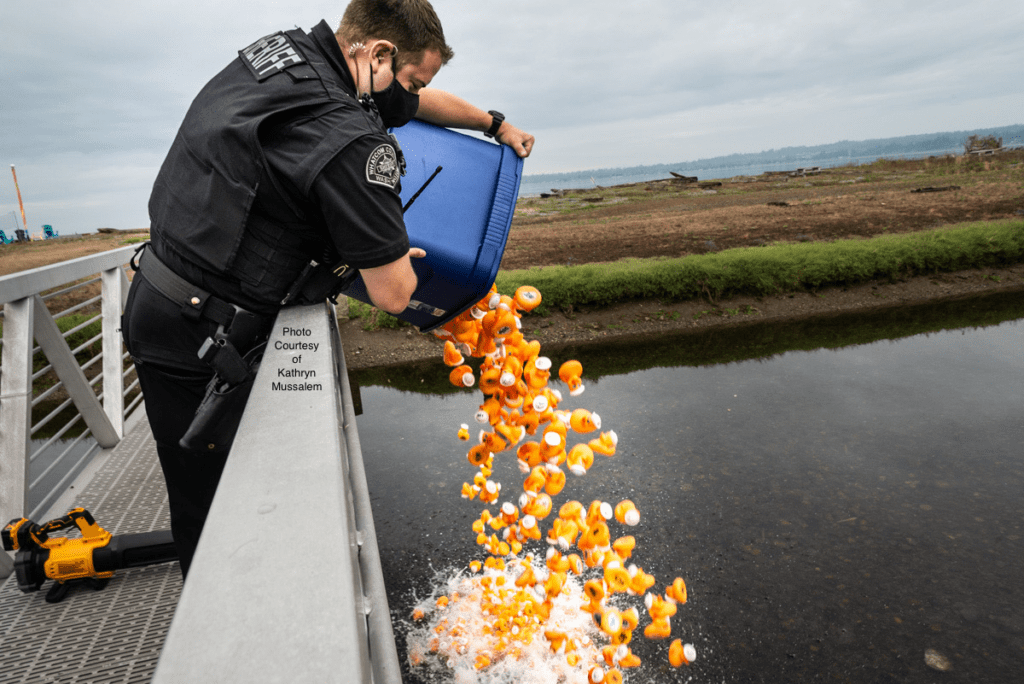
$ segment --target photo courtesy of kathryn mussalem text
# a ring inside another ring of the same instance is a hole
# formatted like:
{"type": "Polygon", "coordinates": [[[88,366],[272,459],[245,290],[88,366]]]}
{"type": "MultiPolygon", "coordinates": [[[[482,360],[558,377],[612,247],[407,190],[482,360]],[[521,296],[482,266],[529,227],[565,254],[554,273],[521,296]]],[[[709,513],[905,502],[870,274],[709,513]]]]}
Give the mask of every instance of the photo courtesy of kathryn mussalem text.
{"type": "Polygon", "coordinates": [[[303,358],[306,354],[306,364],[312,361],[311,357],[316,355],[320,348],[320,343],[307,340],[313,334],[309,328],[294,328],[286,326],[282,330],[282,339],[274,340],[273,349],[287,353],[280,357],[283,361],[281,366],[276,368],[271,385],[272,391],[302,392],[307,391],[323,391],[323,385],[317,381],[317,370],[313,368],[304,368],[303,358]],[[290,358],[290,366],[285,360],[290,358]]]}

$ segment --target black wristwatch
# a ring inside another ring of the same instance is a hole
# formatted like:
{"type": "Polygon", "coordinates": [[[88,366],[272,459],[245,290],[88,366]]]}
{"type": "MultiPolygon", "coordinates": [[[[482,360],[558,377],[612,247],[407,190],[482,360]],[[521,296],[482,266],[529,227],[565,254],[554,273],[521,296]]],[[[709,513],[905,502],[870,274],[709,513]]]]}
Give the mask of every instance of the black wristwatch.
{"type": "Polygon", "coordinates": [[[485,132],[485,136],[489,138],[494,138],[505,119],[505,117],[502,113],[492,110],[488,112],[492,117],[492,123],[489,129],[485,132]]]}

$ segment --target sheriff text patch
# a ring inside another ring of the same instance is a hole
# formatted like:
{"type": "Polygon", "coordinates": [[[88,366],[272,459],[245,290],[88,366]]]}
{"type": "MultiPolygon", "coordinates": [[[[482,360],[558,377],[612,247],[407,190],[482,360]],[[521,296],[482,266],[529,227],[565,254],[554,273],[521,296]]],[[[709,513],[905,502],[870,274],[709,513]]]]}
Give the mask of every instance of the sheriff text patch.
{"type": "Polygon", "coordinates": [[[262,38],[239,52],[240,57],[259,82],[289,67],[306,62],[305,58],[292,43],[287,35],[283,33],[278,33],[262,38]]]}

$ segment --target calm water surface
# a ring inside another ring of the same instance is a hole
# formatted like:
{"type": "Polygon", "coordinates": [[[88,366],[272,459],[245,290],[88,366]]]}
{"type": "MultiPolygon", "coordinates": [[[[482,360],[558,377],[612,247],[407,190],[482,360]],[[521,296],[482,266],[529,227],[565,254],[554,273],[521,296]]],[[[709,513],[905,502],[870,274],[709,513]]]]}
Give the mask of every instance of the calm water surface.
{"type": "MultiPolygon", "coordinates": [[[[1024,678],[1024,546],[1021,539],[1024,510],[1024,323],[1017,321],[987,328],[949,331],[840,349],[785,353],[766,360],[702,367],[672,367],[605,376],[560,407],[592,409],[620,436],[618,456],[598,459],[586,477],[573,478],[555,502],[633,499],[642,513],[634,559],[663,584],[680,574],[690,586],[690,601],[673,620],[673,635],[695,643],[700,659],[690,668],[677,671],[667,667],[667,643],[635,639],[633,647],[646,664],[626,681],[763,682],[1019,682],[1024,678]],[[929,649],[947,658],[950,669],[941,672],[925,663],[929,649]]],[[[459,489],[475,473],[455,435],[460,423],[471,423],[481,395],[428,396],[377,387],[362,387],[359,428],[400,652],[404,652],[401,624],[418,596],[429,594],[434,571],[460,567],[480,556],[469,527],[483,506],[460,498],[459,489]]],[[[516,500],[523,482],[510,451],[497,456],[494,477],[504,484],[505,500],[516,500]]]]}

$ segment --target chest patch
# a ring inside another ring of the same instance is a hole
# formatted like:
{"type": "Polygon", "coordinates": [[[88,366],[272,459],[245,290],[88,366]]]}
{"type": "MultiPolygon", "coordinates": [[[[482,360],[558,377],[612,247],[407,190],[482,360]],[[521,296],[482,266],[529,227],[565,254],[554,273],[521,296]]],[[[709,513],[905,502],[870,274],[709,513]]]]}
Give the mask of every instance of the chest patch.
{"type": "Polygon", "coordinates": [[[397,155],[395,149],[392,145],[385,143],[376,147],[369,155],[366,166],[366,178],[369,183],[381,185],[394,189],[399,181],[400,173],[397,155]]]}
{"type": "Polygon", "coordinates": [[[262,81],[271,76],[291,66],[306,63],[306,59],[285,33],[277,33],[262,38],[239,52],[240,57],[258,81],[262,81]]]}

